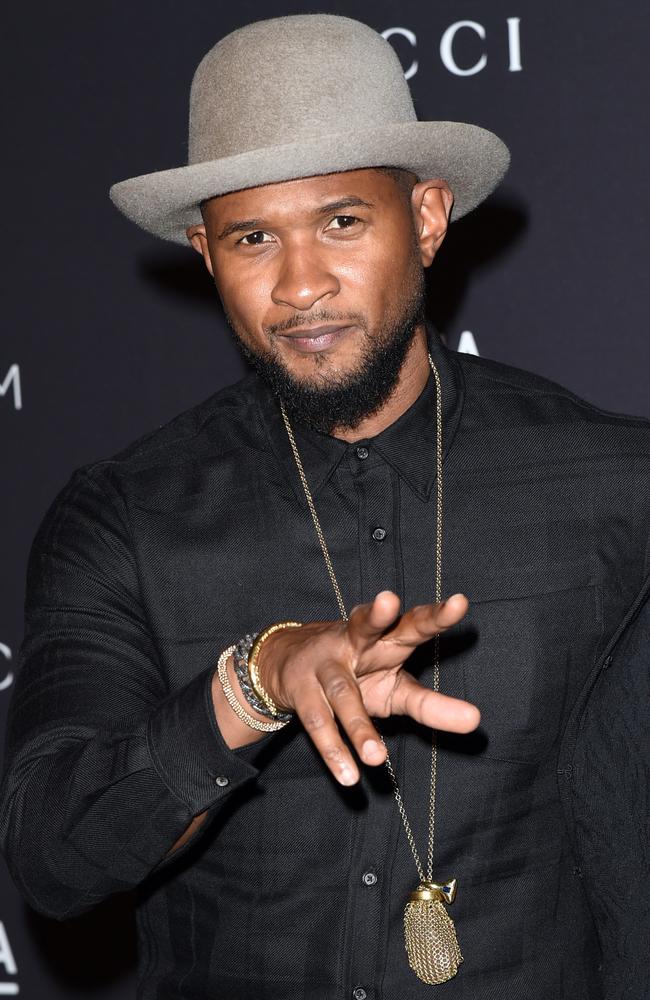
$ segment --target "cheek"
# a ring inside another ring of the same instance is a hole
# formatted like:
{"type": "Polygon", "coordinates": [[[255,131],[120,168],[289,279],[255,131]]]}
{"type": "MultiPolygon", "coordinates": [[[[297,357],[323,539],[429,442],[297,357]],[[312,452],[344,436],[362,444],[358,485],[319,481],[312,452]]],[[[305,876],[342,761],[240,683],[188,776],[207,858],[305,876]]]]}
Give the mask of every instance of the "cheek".
{"type": "Polygon", "coordinates": [[[376,294],[381,294],[388,289],[399,288],[410,273],[413,266],[413,256],[412,247],[404,234],[391,229],[384,233],[376,232],[368,239],[363,241],[352,249],[349,254],[342,255],[337,262],[339,276],[350,284],[371,290],[376,294]]]}
{"type": "Polygon", "coordinates": [[[402,236],[401,240],[395,239],[375,240],[352,259],[345,271],[345,280],[349,288],[356,291],[365,298],[369,305],[369,311],[383,316],[391,305],[402,300],[410,291],[416,280],[420,265],[402,236]]]}
{"type": "MultiPolygon", "coordinates": [[[[227,278],[222,280],[217,279],[216,284],[224,308],[234,323],[248,331],[257,329],[264,315],[270,296],[270,286],[264,274],[258,272],[254,276],[243,273],[238,273],[231,268],[221,273],[227,273],[227,278]]],[[[216,274],[220,273],[217,269],[216,274]]]]}

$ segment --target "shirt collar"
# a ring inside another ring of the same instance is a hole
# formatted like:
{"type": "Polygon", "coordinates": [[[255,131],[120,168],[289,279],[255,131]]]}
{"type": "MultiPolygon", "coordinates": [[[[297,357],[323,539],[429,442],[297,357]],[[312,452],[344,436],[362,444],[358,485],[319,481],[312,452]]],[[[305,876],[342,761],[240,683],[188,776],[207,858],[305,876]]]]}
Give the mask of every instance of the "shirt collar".
{"type": "MultiPolygon", "coordinates": [[[[428,380],[421,394],[399,418],[377,435],[350,443],[318,431],[294,419],[291,424],[311,492],[315,497],[332,475],[339,463],[349,451],[364,445],[377,450],[421,499],[427,500],[435,481],[436,409],[434,375],[430,372],[428,380]]],[[[427,339],[430,352],[439,373],[442,390],[443,460],[451,447],[462,409],[463,385],[459,366],[432,326],[427,323],[427,339]]],[[[277,398],[261,377],[255,375],[256,393],[263,421],[271,447],[297,495],[302,498],[304,494],[277,398]]]]}

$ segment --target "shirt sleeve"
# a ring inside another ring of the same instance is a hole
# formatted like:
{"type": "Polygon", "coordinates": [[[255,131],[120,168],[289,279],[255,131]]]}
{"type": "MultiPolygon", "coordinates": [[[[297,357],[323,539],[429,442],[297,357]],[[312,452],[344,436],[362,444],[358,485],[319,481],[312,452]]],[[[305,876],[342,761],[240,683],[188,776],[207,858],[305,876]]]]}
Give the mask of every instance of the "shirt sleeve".
{"type": "Polygon", "coordinates": [[[650,599],[646,597],[632,621],[627,625],[597,681],[587,703],[576,744],[574,802],[575,827],[584,884],[598,930],[602,951],[603,1000],[637,1000],[650,994],[650,599]]]}
{"type": "Polygon", "coordinates": [[[251,762],[260,743],[235,751],[228,749],[217,728],[210,691],[214,667],[200,673],[182,689],[170,691],[141,598],[135,554],[123,502],[106,477],[89,468],[78,470],[50,508],[32,544],[27,575],[25,631],[8,721],[4,776],[0,790],[0,841],[12,876],[32,907],[58,919],[82,913],[107,896],[140,884],[152,870],[177,858],[165,856],[196,814],[209,812],[198,837],[232,794],[259,773],[251,762]]]}

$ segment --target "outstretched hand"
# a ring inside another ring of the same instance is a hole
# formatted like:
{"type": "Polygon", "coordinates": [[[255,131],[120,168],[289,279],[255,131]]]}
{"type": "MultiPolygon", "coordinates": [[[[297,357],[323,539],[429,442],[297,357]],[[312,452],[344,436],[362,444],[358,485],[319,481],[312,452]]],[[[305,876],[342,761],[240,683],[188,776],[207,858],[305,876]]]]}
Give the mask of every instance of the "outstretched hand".
{"type": "Polygon", "coordinates": [[[335,778],[343,785],[352,785],[360,779],[358,765],[341,735],[340,727],[347,735],[360,759],[366,764],[377,765],[385,762],[387,751],[371,719],[404,714],[431,728],[460,733],[470,732],[479,725],[480,711],[469,703],[434,691],[422,685],[402,667],[415,648],[462,620],[468,609],[467,597],[457,593],[441,603],[416,606],[400,614],[400,598],[392,591],[381,591],[371,603],[355,606],[346,621],[307,623],[299,629],[287,629],[272,633],[262,647],[258,662],[262,683],[278,706],[295,712],[335,778]]]}

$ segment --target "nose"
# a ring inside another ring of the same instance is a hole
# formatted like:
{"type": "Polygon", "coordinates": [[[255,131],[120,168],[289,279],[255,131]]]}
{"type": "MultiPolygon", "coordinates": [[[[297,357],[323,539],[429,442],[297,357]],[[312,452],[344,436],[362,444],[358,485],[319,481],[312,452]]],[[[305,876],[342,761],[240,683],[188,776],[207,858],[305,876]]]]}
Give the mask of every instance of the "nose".
{"type": "Polygon", "coordinates": [[[327,265],[326,260],[317,252],[303,245],[283,248],[276,281],[271,294],[274,302],[279,305],[287,305],[294,309],[303,311],[308,310],[323,298],[336,296],[340,289],[340,283],[327,265]]]}

